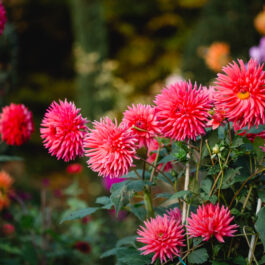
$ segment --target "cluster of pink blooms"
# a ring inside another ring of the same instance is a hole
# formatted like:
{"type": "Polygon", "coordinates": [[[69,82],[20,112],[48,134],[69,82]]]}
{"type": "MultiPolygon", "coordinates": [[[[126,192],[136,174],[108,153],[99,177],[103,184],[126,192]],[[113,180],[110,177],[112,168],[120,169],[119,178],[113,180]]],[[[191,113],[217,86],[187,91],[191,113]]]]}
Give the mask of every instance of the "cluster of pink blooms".
{"type": "MultiPolygon", "coordinates": [[[[153,264],[158,257],[162,264],[168,261],[168,259],[172,261],[175,256],[180,256],[181,251],[181,247],[185,246],[184,242],[185,236],[184,227],[181,223],[181,213],[178,207],[170,210],[162,216],[157,216],[144,222],[144,226],[140,226],[137,232],[138,234],[137,241],[145,245],[138,250],[142,251],[142,255],[154,254],[152,260],[153,264]]],[[[206,204],[208,205],[199,206],[196,213],[192,213],[190,218],[187,219],[188,224],[186,226],[187,233],[190,238],[202,237],[203,241],[207,241],[214,236],[219,242],[224,242],[223,237],[233,237],[237,227],[239,227],[235,224],[231,224],[234,218],[230,213],[229,209],[223,206],[220,208],[219,204],[215,205],[211,204],[206,204]]]]}
{"type": "MultiPolygon", "coordinates": [[[[120,124],[107,117],[93,123],[93,129],[88,129],[86,119],[81,116],[80,111],[73,103],[66,101],[53,102],[47,111],[42,122],[40,132],[45,146],[53,156],[66,161],[73,160],[77,157],[85,155],[88,159],[88,166],[102,177],[116,178],[126,174],[133,165],[133,160],[137,159],[136,152],[138,148],[146,147],[148,151],[148,159],[150,163],[156,160],[157,137],[165,137],[178,141],[194,140],[205,133],[205,128],[210,126],[215,129],[227,121],[232,122],[236,131],[246,126],[251,127],[265,124],[265,73],[262,66],[251,58],[246,67],[242,60],[238,60],[238,65],[235,61],[223,68],[224,73],[218,74],[215,84],[208,89],[185,81],[180,81],[165,88],[161,92],[154,100],[155,106],[138,104],[128,107],[120,124]]],[[[32,113],[23,105],[10,104],[12,105],[5,107],[0,115],[0,131],[2,140],[11,145],[20,145],[30,138],[33,131],[32,113]]],[[[167,171],[172,168],[172,164],[158,165],[167,171]]]]}

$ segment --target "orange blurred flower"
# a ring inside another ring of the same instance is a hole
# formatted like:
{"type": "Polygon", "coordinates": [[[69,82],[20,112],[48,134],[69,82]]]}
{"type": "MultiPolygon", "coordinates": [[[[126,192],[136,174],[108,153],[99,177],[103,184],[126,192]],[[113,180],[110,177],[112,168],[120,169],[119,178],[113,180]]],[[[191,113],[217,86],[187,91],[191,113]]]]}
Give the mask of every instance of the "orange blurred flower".
{"type": "Polygon", "coordinates": [[[11,187],[13,183],[13,179],[4,171],[0,171],[0,210],[1,210],[6,207],[8,207],[10,202],[9,197],[8,195],[11,187]]]}
{"type": "Polygon", "coordinates": [[[257,31],[261,34],[265,35],[265,9],[264,7],[263,11],[262,11],[255,17],[254,21],[254,25],[257,31]]]}
{"type": "Polygon", "coordinates": [[[208,48],[204,57],[205,61],[205,62],[210,69],[216,72],[220,71],[222,68],[224,66],[228,64],[230,60],[230,48],[228,44],[224,42],[213,42],[208,48]]]}

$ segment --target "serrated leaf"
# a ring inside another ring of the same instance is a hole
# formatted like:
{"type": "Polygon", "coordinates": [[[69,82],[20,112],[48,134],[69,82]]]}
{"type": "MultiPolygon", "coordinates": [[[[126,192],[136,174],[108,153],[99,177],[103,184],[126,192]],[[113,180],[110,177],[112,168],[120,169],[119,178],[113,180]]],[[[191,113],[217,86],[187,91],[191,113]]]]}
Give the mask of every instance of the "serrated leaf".
{"type": "Polygon", "coordinates": [[[201,189],[207,194],[209,194],[211,190],[212,184],[212,180],[211,180],[208,178],[207,178],[203,180],[201,184],[201,189]]]}
{"type": "Polygon", "coordinates": [[[208,259],[208,254],[206,249],[205,248],[201,248],[199,249],[198,249],[192,252],[188,257],[188,262],[190,263],[197,264],[201,264],[207,261],[208,259]]]}
{"type": "Polygon", "coordinates": [[[111,194],[110,198],[115,208],[117,214],[118,214],[121,208],[129,203],[130,198],[131,199],[135,192],[139,192],[143,190],[145,185],[145,182],[141,180],[129,180],[119,183],[113,184],[111,188],[111,194]]]}
{"type": "Polygon", "coordinates": [[[117,247],[119,247],[127,245],[131,245],[135,247],[135,243],[137,236],[135,235],[131,236],[129,236],[121,239],[117,241],[116,246],[117,247]]]}
{"type": "Polygon", "coordinates": [[[96,199],[96,203],[99,204],[104,205],[100,208],[107,209],[111,209],[113,205],[109,197],[105,196],[101,196],[103,197],[99,197],[96,199]]]}
{"type": "Polygon", "coordinates": [[[101,208],[97,207],[89,207],[84,209],[83,209],[72,212],[70,214],[66,214],[61,220],[60,223],[62,223],[66,221],[69,221],[82,218],[88,215],[90,215],[94,213],[99,209],[101,208]]]}
{"type": "Polygon", "coordinates": [[[117,255],[118,261],[128,265],[137,265],[141,264],[142,265],[146,265],[151,263],[151,259],[147,256],[140,255],[140,253],[137,249],[133,248],[118,248],[116,254],[117,252],[117,255]]]}
{"type": "Polygon", "coordinates": [[[264,249],[264,253],[265,251],[265,228],[264,230],[265,226],[265,207],[262,207],[260,211],[258,212],[258,216],[257,220],[255,224],[255,228],[258,233],[259,233],[259,238],[261,239],[264,249]]]}
{"type": "Polygon", "coordinates": [[[192,192],[188,190],[183,190],[175,193],[169,198],[170,200],[175,199],[183,198],[187,196],[192,194],[192,192]]]}
{"type": "Polygon", "coordinates": [[[101,258],[106,258],[107,257],[116,255],[117,249],[118,248],[114,248],[109,250],[108,250],[101,254],[100,258],[103,259],[101,258]]]}

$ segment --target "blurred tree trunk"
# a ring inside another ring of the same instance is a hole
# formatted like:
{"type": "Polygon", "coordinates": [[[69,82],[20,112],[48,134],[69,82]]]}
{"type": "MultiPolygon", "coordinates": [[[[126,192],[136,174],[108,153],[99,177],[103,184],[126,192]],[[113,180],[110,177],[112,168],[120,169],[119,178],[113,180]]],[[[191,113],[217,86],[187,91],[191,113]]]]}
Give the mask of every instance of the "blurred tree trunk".
{"type": "Polygon", "coordinates": [[[98,0],[70,0],[71,5],[70,6],[72,14],[72,19],[75,42],[74,51],[76,63],[77,83],[77,105],[82,108],[82,114],[87,116],[89,120],[94,120],[96,115],[95,110],[100,108],[98,106],[94,107],[97,103],[96,92],[100,88],[96,86],[96,79],[99,73],[102,60],[105,58],[107,49],[106,42],[106,33],[103,15],[102,1],[98,0]]]}

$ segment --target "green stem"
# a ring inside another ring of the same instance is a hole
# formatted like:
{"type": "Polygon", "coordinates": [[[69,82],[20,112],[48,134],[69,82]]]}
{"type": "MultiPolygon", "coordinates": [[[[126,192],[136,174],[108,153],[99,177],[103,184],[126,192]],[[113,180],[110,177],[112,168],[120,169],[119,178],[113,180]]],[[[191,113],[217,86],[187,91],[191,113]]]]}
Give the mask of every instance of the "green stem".
{"type": "Polygon", "coordinates": [[[201,160],[202,152],[203,138],[201,135],[200,147],[199,156],[199,160],[197,164],[196,175],[196,179],[199,183],[199,172],[201,160]]]}
{"type": "Polygon", "coordinates": [[[145,188],[144,191],[144,202],[147,214],[147,218],[150,217],[154,217],[154,212],[152,203],[151,194],[150,190],[147,188],[145,188]]]}
{"type": "Polygon", "coordinates": [[[221,171],[221,179],[218,192],[218,202],[220,198],[220,194],[223,181],[224,174],[223,169],[222,163],[220,158],[218,155],[218,159],[221,171]]]}

